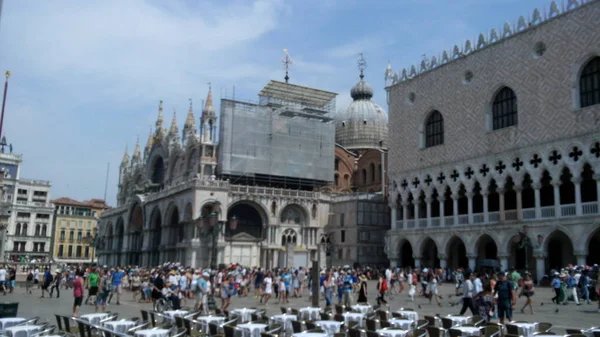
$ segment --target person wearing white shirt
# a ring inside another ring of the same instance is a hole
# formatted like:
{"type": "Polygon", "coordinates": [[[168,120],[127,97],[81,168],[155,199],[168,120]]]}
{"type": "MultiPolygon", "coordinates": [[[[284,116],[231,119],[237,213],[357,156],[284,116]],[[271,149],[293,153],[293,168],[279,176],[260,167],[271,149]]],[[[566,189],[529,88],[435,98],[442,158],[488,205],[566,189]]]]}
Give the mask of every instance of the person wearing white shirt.
{"type": "Polygon", "coordinates": [[[474,289],[473,294],[474,295],[478,294],[483,291],[483,285],[481,279],[478,277],[476,277],[473,281],[473,285],[474,289]]]}
{"type": "Polygon", "coordinates": [[[0,286],[2,291],[6,296],[7,284],[6,280],[7,272],[4,266],[0,266],[0,286]]]}
{"type": "Polygon", "coordinates": [[[471,311],[473,315],[477,315],[477,313],[476,313],[472,302],[472,298],[474,293],[474,289],[473,280],[475,279],[475,275],[473,272],[470,276],[470,278],[466,279],[463,283],[463,305],[459,315],[461,315],[462,316],[466,311],[468,307],[471,311]]]}

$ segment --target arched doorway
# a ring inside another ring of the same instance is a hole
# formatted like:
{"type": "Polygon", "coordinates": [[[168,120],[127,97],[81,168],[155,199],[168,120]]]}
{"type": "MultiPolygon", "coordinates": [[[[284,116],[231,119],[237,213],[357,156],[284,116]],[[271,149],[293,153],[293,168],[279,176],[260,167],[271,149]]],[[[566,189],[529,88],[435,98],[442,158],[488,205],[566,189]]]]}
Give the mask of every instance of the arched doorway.
{"type": "MultiPolygon", "coordinates": [[[[500,264],[498,260],[498,248],[493,238],[486,234],[482,234],[477,241],[475,246],[477,255],[477,269],[481,271],[496,268],[501,269],[500,264]]],[[[508,266],[501,266],[505,268],[508,266]]]]}
{"type": "Polygon", "coordinates": [[[400,267],[406,268],[407,267],[414,267],[415,265],[415,261],[413,255],[413,250],[412,246],[408,240],[404,240],[399,246],[400,250],[400,267]]]}
{"type": "Polygon", "coordinates": [[[421,267],[434,268],[438,268],[440,265],[440,260],[438,256],[438,249],[436,243],[428,236],[423,242],[421,246],[422,247],[421,256],[421,267]]]}
{"type": "Polygon", "coordinates": [[[589,266],[596,264],[600,264],[600,227],[594,231],[589,240],[588,247],[588,252],[586,264],[589,266]]]}
{"type": "Polygon", "coordinates": [[[447,248],[447,253],[448,259],[447,263],[448,267],[452,269],[463,268],[468,268],[468,260],[466,254],[466,248],[464,242],[458,236],[454,236],[448,241],[447,248]]]}
{"type": "Polygon", "coordinates": [[[258,264],[260,260],[260,256],[256,256],[252,254],[252,247],[247,244],[241,244],[241,241],[250,241],[259,242],[263,240],[264,232],[263,227],[267,222],[267,216],[261,206],[253,201],[244,200],[233,204],[229,208],[227,212],[227,221],[226,236],[231,243],[230,256],[232,263],[239,263],[243,265],[253,265],[258,264]],[[240,244],[235,244],[236,236],[240,244]],[[236,224],[233,228],[231,224],[236,224]]]}
{"type": "Polygon", "coordinates": [[[143,224],[144,222],[142,208],[140,204],[135,204],[131,212],[129,223],[129,228],[130,234],[129,264],[134,265],[141,265],[141,253],[143,245],[143,224]]]}
{"type": "Polygon", "coordinates": [[[170,246],[169,251],[166,252],[165,257],[168,261],[185,261],[182,256],[178,256],[177,251],[175,247],[179,241],[179,237],[178,233],[180,225],[179,209],[176,206],[172,206],[170,210],[170,215],[168,219],[168,242],[170,246]]]}
{"type": "Polygon", "coordinates": [[[564,232],[557,230],[550,234],[547,240],[547,245],[546,249],[547,253],[546,264],[547,271],[552,269],[559,270],[565,267],[569,264],[576,264],[573,252],[573,246],[569,237],[564,232]]]}
{"type": "Polygon", "coordinates": [[[179,227],[178,237],[179,235],[179,242],[183,241],[186,237],[191,238],[195,236],[193,225],[193,211],[192,204],[188,203],[185,208],[184,213],[184,224],[181,224],[183,225],[179,227]]]}
{"type": "Polygon", "coordinates": [[[284,207],[281,212],[280,219],[281,224],[298,225],[302,226],[307,223],[307,219],[306,215],[304,211],[300,206],[293,204],[284,207]]]}
{"type": "Polygon", "coordinates": [[[160,258],[161,232],[162,223],[160,210],[157,208],[155,208],[152,213],[150,220],[150,238],[149,261],[149,266],[157,266],[161,263],[160,258]]]}

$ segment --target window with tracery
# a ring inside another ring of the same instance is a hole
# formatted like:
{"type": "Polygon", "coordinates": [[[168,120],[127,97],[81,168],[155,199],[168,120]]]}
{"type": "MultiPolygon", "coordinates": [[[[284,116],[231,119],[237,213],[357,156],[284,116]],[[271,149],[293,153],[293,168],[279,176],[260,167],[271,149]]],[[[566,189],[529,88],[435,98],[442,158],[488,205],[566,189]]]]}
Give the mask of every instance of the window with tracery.
{"type": "Polygon", "coordinates": [[[513,90],[507,87],[502,88],[494,98],[492,109],[492,124],[493,130],[496,130],[516,125],[518,121],[517,106],[517,98],[513,90]]]}
{"type": "Polygon", "coordinates": [[[442,145],[444,142],[444,123],[442,114],[438,111],[433,111],[428,118],[426,122],[425,135],[425,147],[430,147],[438,145],[442,145]]]}
{"type": "Polygon", "coordinates": [[[597,104],[600,104],[600,56],[598,56],[588,62],[583,69],[580,78],[580,104],[581,108],[597,104]]]}

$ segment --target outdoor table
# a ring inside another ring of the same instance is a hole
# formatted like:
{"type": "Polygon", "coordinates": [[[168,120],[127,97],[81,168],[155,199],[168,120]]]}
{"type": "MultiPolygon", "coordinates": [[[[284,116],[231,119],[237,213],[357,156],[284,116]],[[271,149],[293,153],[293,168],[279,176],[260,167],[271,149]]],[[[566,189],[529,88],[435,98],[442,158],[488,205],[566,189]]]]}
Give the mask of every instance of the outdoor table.
{"type": "Polygon", "coordinates": [[[103,325],[105,328],[118,333],[126,334],[128,330],[136,326],[136,322],[128,320],[121,320],[119,321],[114,321],[104,322],[103,325]]]}
{"type": "Polygon", "coordinates": [[[215,323],[219,325],[220,325],[225,321],[225,317],[223,316],[200,316],[195,318],[195,321],[203,323],[204,328],[207,335],[210,331],[209,330],[209,324],[211,323],[215,323]]]}
{"type": "Polygon", "coordinates": [[[355,305],[351,307],[353,308],[352,309],[363,314],[368,314],[373,312],[373,310],[371,306],[367,305],[355,305]]]}
{"type": "Polygon", "coordinates": [[[0,318],[0,330],[4,330],[9,327],[11,327],[22,322],[26,320],[26,318],[14,317],[11,317],[7,318],[0,318]]]}
{"type": "Polygon", "coordinates": [[[277,322],[282,323],[285,331],[292,332],[293,328],[291,322],[297,319],[296,315],[284,314],[278,314],[280,315],[275,315],[271,317],[272,324],[273,322],[277,322]]]}
{"type": "Polygon", "coordinates": [[[303,308],[299,309],[299,313],[298,315],[300,320],[316,320],[320,319],[320,314],[321,308],[319,307],[305,307],[307,308],[303,308]]]}
{"type": "Polygon", "coordinates": [[[256,312],[256,310],[254,309],[242,308],[240,309],[236,309],[229,311],[232,313],[236,314],[240,316],[240,321],[243,322],[249,322],[253,319],[251,319],[251,314],[256,312]]]}
{"type": "Polygon", "coordinates": [[[521,335],[525,337],[533,337],[533,336],[536,331],[537,323],[508,323],[510,324],[519,327],[519,329],[522,333],[521,335]]]}
{"type": "Polygon", "coordinates": [[[461,336],[480,336],[481,332],[481,331],[479,328],[475,327],[456,326],[451,328],[454,329],[461,331],[461,336]]]}
{"type": "Polygon", "coordinates": [[[419,320],[419,316],[417,312],[416,311],[398,310],[396,312],[404,316],[408,319],[415,321],[419,320]]]}
{"type": "Polygon", "coordinates": [[[600,332],[600,328],[589,328],[591,329],[584,330],[583,329],[582,334],[586,335],[588,337],[592,337],[594,336],[594,332],[600,332]]]}
{"type": "Polygon", "coordinates": [[[246,323],[242,324],[238,324],[236,327],[240,329],[242,333],[242,337],[260,337],[261,332],[264,332],[265,328],[269,325],[266,324],[258,323],[246,323]]]}
{"type": "Polygon", "coordinates": [[[354,313],[348,312],[341,315],[345,318],[344,319],[345,325],[348,326],[352,322],[357,322],[359,323],[359,327],[363,327],[365,314],[361,313],[354,313]]]}
{"type": "Polygon", "coordinates": [[[315,321],[314,324],[322,328],[329,336],[333,336],[336,333],[340,332],[342,322],[335,321],[331,320],[318,320],[320,321],[315,321]]]}
{"type": "Polygon", "coordinates": [[[170,330],[164,329],[143,329],[145,330],[141,330],[135,331],[134,335],[140,337],[169,337],[169,334],[170,330]]]}
{"type": "Polygon", "coordinates": [[[380,329],[375,331],[380,335],[387,337],[405,337],[409,330],[397,329],[380,329]]]}
{"type": "Polygon", "coordinates": [[[393,318],[388,320],[391,326],[399,328],[404,330],[408,330],[412,329],[412,326],[414,322],[414,320],[393,318]]]}
{"type": "Polygon", "coordinates": [[[4,329],[4,333],[10,335],[8,336],[17,337],[29,337],[43,329],[43,326],[33,325],[23,325],[21,326],[15,326],[4,329]]]}
{"type": "Polygon", "coordinates": [[[169,311],[164,311],[163,314],[172,318],[173,319],[177,316],[183,317],[189,313],[189,311],[183,310],[167,310],[169,311]]]}
{"type": "Polygon", "coordinates": [[[296,333],[291,336],[295,337],[328,337],[327,333],[323,333],[307,332],[303,332],[299,333],[296,333]]]}
{"type": "Polygon", "coordinates": [[[461,325],[466,324],[469,322],[469,317],[459,316],[450,315],[445,318],[451,319],[454,324],[453,327],[463,326],[461,325]]]}
{"type": "Polygon", "coordinates": [[[92,314],[85,314],[80,316],[80,318],[88,321],[92,324],[94,325],[98,325],[102,319],[104,319],[108,317],[110,315],[106,313],[94,313],[92,314]]]}

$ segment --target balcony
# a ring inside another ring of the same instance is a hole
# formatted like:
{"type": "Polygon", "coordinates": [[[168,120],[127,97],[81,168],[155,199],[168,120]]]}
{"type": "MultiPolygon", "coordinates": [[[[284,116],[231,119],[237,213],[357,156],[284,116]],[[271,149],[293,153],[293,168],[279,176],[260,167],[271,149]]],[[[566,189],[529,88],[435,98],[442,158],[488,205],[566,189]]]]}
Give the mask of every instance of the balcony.
{"type": "MultiPolygon", "coordinates": [[[[557,206],[548,206],[540,207],[538,211],[534,208],[526,208],[522,209],[521,218],[517,210],[504,210],[504,221],[521,221],[525,222],[536,221],[555,218],[562,219],[566,219],[581,216],[589,216],[600,215],[600,202],[589,202],[581,203],[581,208],[578,213],[576,204],[568,204],[557,206]],[[558,208],[559,216],[555,216],[558,208]]],[[[471,222],[468,214],[460,214],[456,216],[451,215],[442,217],[431,217],[428,222],[428,218],[406,219],[406,226],[402,219],[396,221],[397,228],[407,228],[405,229],[440,227],[461,226],[475,224],[487,224],[500,222],[500,212],[496,211],[487,213],[488,221],[485,221],[485,213],[473,213],[471,222]]]]}

